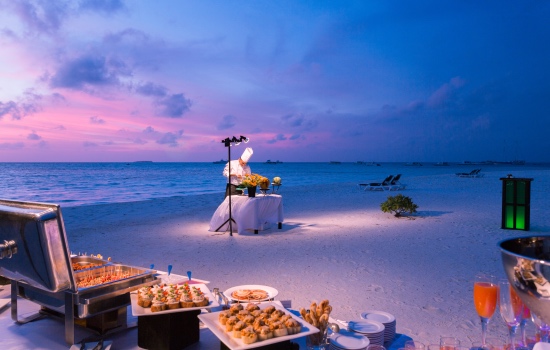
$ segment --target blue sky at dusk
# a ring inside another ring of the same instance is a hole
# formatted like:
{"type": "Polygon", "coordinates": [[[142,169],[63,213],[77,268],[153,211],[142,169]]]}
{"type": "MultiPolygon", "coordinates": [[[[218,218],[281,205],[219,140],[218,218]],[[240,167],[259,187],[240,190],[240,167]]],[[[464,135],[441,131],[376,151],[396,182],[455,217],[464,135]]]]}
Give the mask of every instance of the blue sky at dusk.
{"type": "Polygon", "coordinates": [[[550,161],[548,134],[550,127],[550,1],[235,1],[11,0],[0,0],[0,161],[212,161],[227,157],[227,150],[220,141],[229,136],[247,135],[255,152],[252,161],[278,160],[285,161],[461,161],[502,160],[550,161]]]}

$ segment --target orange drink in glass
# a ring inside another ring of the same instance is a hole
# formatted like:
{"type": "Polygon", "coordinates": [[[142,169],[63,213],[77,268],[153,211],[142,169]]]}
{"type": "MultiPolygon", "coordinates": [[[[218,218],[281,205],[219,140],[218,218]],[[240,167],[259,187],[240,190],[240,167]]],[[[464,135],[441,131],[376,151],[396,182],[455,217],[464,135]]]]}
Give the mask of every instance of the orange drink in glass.
{"type": "Polygon", "coordinates": [[[493,315],[496,308],[498,297],[498,286],[495,282],[495,277],[490,275],[478,274],[475,279],[473,293],[474,304],[477,312],[481,319],[482,331],[482,346],[485,347],[486,343],[486,333],[488,321],[493,315]]]}
{"type": "Polygon", "coordinates": [[[474,287],[474,301],[477,313],[480,317],[491,318],[496,310],[498,291],[498,286],[490,282],[481,281],[479,282],[475,282],[474,287]]]}

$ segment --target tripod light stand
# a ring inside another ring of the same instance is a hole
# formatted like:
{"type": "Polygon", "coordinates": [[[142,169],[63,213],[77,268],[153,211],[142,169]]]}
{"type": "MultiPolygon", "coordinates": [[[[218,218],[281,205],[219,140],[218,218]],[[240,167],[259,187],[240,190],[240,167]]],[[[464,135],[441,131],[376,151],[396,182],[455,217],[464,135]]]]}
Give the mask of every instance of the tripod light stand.
{"type": "Polygon", "coordinates": [[[231,138],[227,138],[221,141],[227,147],[228,151],[228,180],[226,188],[226,191],[229,191],[229,218],[216,229],[216,232],[220,230],[225,224],[229,223],[230,236],[232,236],[232,225],[235,221],[232,217],[231,190],[230,192],[231,178],[231,146],[236,146],[243,142],[247,143],[250,139],[241,135],[238,139],[234,136],[231,138]]]}

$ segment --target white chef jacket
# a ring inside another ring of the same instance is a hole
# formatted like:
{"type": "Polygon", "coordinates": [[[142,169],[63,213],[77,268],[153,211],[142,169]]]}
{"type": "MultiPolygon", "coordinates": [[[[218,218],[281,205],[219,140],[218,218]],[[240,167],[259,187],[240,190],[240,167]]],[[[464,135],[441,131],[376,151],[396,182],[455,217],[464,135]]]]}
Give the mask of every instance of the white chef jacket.
{"type": "MultiPolygon", "coordinates": [[[[231,166],[231,174],[236,175],[241,175],[243,178],[245,175],[249,175],[251,174],[251,170],[248,164],[243,167],[240,164],[239,160],[232,160],[231,162],[230,160],[231,166]]],[[[231,176],[230,181],[230,183],[237,186],[241,184],[242,180],[242,178],[238,178],[237,176],[231,176]]],[[[223,171],[223,175],[226,177],[230,176],[229,175],[229,162],[228,162],[225,167],[223,171]]]]}

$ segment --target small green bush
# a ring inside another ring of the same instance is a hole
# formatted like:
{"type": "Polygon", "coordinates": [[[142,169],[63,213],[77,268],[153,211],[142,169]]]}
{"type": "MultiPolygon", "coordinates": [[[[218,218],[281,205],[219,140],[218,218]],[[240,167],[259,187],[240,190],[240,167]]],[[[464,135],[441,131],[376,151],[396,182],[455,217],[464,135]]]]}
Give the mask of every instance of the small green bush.
{"type": "Polygon", "coordinates": [[[403,196],[402,194],[399,194],[395,196],[388,196],[387,200],[380,205],[382,211],[386,213],[394,213],[394,217],[401,217],[403,213],[409,213],[411,214],[416,213],[417,205],[413,203],[411,198],[407,196],[403,196]]]}

